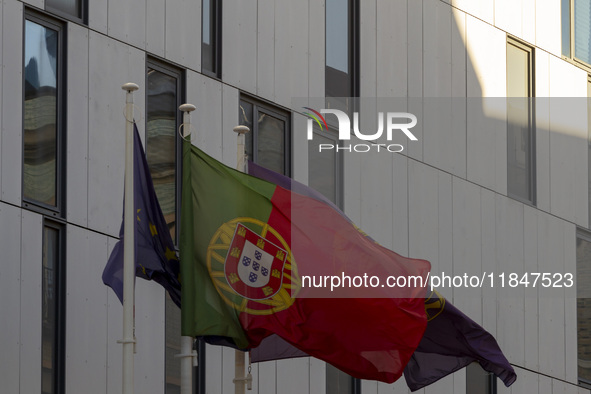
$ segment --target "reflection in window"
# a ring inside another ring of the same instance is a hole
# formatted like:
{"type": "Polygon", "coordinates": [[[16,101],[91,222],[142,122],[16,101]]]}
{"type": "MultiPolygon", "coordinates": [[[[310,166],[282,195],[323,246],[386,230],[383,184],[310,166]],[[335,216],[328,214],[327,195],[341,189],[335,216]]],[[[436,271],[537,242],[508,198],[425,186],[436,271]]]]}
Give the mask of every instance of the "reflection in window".
{"type": "Polygon", "coordinates": [[[42,365],[41,388],[43,394],[60,393],[60,387],[62,383],[60,377],[60,360],[62,356],[59,343],[60,340],[59,329],[64,326],[59,322],[64,318],[59,314],[60,290],[65,285],[60,282],[60,228],[47,225],[44,229],[42,263],[42,336],[41,361],[42,365]]]}
{"type": "Polygon", "coordinates": [[[177,94],[177,78],[149,67],[148,74],[147,105],[148,109],[146,119],[147,151],[146,155],[156,194],[167,224],[171,232],[172,239],[175,240],[176,214],[176,170],[177,166],[176,155],[176,139],[178,103],[177,94]]]}
{"type": "Polygon", "coordinates": [[[23,195],[24,199],[57,208],[58,190],[57,166],[58,116],[58,70],[60,66],[58,60],[58,32],[26,19],[25,24],[24,75],[24,148],[23,183],[23,195]]]}
{"type": "Polygon", "coordinates": [[[221,26],[221,0],[202,0],[202,70],[207,73],[219,78],[221,75],[221,66],[220,68],[221,52],[220,48],[221,40],[220,28],[221,26]]]}
{"type": "Polygon", "coordinates": [[[246,134],[245,151],[249,159],[262,166],[281,174],[289,175],[289,131],[288,114],[279,110],[270,108],[265,105],[254,103],[241,99],[239,111],[239,124],[248,126],[252,132],[246,134]]]}
{"type": "Polygon", "coordinates": [[[591,385],[591,298],[587,298],[591,292],[591,238],[588,233],[583,233],[579,232],[577,239],[576,247],[577,267],[576,277],[577,279],[577,326],[578,348],[578,378],[580,382],[586,385],[591,385]]]}
{"type": "Polygon", "coordinates": [[[507,156],[508,192],[510,196],[529,202],[534,203],[534,168],[533,164],[534,156],[534,142],[532,112],[533,78],[532,74],[533,68],[533,53],[531,48],[510,39],[507,46],[507,156]]]}

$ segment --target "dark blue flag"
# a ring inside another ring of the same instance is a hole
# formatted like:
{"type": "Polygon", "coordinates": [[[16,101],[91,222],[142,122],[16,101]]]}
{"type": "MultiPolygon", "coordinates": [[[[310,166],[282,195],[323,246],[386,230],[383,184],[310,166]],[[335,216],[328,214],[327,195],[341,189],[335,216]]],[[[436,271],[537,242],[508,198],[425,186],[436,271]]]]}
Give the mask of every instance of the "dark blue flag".
{"type": "MultiPolygon", "coordinates": [[[[154,280],[165,288],[176,305],[180,306],[181,297],[179,275],[179,263],[173,242],[167,225],[156,197],[152,180],[137,128],[134,123],[134,203],[136,215],[136,219],[134,228],[136,276],[149,280],[154,280]]],[[[123,244],[124,226],[123,221],[120,230],[120,239],[114,247],[103,273],[103,282],[114,290],[121,302],[123,302],[123,244]]]]}
{"type": "Polygon", "coordinates": [[[426,300],[425,305],[429,320],[423,337],[403,372],[408,386],[413,391],[420,389],[464,367],[476,360],[483,369],[496,375],[508,387],[517,379],[513,368],[503,354],[493,336],[434,291],[431,297],[426,300]]]}

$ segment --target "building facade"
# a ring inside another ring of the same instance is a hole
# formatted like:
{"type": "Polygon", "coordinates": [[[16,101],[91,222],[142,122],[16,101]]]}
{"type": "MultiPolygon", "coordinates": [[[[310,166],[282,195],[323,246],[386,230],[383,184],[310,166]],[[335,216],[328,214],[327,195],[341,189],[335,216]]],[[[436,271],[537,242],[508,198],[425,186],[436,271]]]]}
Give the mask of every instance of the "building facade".
{"type": "MultiPolygon", "coordinates": [[[[193,103],[191,142],[224,163],[234,167],[237,151],[234,125],[248,124],[247,154],[258,163],[320,190],[376,241],[402,255],[430,260],[434,273],[469,274],[535,273],[572,274],[574,285],[557,289],[520,283],[511,293],[497,287],[476,290],[458,287],[441,290],[454,304],[495,336],[519,378],[509,389],[489,378],[477,365],[461,370],[420,391],[427,393],[587,393],[591,387],[591,309],[585,291],[591,260],[588,97],[591,93],[591,9],[585,0],[198,0],[0,0],[0,334],[0,391],[8,393],[108,393],[120,391],[122,304],[100,278],[121,226],[124,165],[124,82],[136,82],[135,115],[144,143],[155,187],[173,238],[177,243],[180,213],[180,103],[193,103]],[[419,140],[405,143],[403,152],[367,155],[349,150],[318,152],[317,143],[338,143],[335,131],[314,133],[313,144],[306,139],[307,117],[300,103],[326,103],[351,109],[354,101],[333,97],[397,99],[421,120],[413,130],[419,140]]],[[[178,368],[180,312],[155,282],[136,281],[136,393],[176,393],[180,382],[178,368]]],[[[312,357],[252,364],[253,393],[409,393],[403,378],[391,386],[371,381],[356,381],[312,357]]],[[[197,392],[233,393],[234,350],[201,344],[200,367],[195,370],[197,392]]]]}

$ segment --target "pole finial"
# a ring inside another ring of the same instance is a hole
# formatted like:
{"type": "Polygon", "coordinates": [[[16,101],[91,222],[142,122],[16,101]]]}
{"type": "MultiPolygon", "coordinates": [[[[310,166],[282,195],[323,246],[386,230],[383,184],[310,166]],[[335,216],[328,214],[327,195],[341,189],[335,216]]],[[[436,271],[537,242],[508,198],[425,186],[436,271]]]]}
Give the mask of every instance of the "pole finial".
{"type": "Polygon", "coordinates": [[[139,87],[137,84],[133,83],[127,83],[123,85],[122,84],[122,89],[125,90],[129,92],[131,92],[135,91],[139,89],[139,87]]]}
{"type": "Polygon", "coordinates": [[[239,134],[244,134],[250,132],[250,129],[246,126],[242,125],[238,125],[233,128],[233,131],[239,134]]]}
{"type": "Polygon", "coordinates": [[[186,103],[179,106],[179,110],[183,112],[191,112],[195,110],[196,108],[197,107],[193,105],[188,103],[186,103]]]}

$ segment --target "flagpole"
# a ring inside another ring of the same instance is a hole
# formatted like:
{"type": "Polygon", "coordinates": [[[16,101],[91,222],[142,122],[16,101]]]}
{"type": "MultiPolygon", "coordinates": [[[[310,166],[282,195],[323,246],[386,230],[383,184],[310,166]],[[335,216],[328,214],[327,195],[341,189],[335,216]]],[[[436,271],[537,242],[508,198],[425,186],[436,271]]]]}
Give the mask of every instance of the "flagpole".
{"type": "MultiPolygon", "coordinates": [[[[239,350],[235,350],[235,377],[233,381],[235,385],[235,394],[245,394],[245,385],[246,383],[251,391],[251,386],[252,376],[245,377],[245,352],[239,350]]],[[[245,134],[251,130],[245,125],[240,125],[233,128],[233,131],[237,133],[237,165],[236,169],[244,173],[246,160],[245,153],[245,134]]]]}
{"type": "Polygon", "coordinates": [[[126,125],[125,163],[124,208],[124,266],[123,289],[123,339],[119,341],[123,346],[122,369],[122,394],[134,394],[134,351],[135,345],[134,320],[134,281],[135,277],[134,240],[135,211],[134,204],[133,134],[134,111],[133,92],[139,89],[139,85],[132,83],[126,83],[121,88],[126,91],[126,107],[125,111],[126,125]]]}
{"type": "MultiPolygon", "coordinates": [[[[193,388],[192,375],[192,370],[193,366],[196,366],[197,356],[196,352],[193,349],[193,338],[189,336],[181,336],[181,353],[174,356],[181,359],[180,364],[181,385],[180,390],[180,394],[192,394],[193,388]]],[[[182,139],[190,135],[190,127],[191,123],[189,114],[197,108],[191,104],[184,104],[179,107],[179,110],[183,112],[183,121],[182,128],[183,128],[182,139]]]]}

